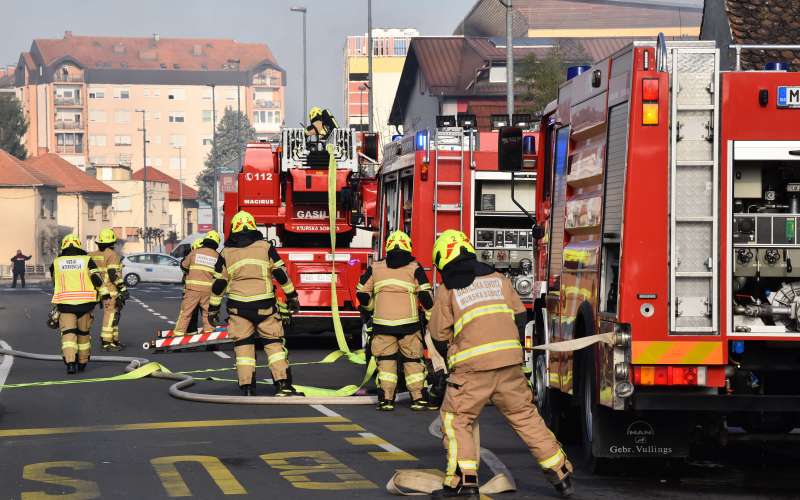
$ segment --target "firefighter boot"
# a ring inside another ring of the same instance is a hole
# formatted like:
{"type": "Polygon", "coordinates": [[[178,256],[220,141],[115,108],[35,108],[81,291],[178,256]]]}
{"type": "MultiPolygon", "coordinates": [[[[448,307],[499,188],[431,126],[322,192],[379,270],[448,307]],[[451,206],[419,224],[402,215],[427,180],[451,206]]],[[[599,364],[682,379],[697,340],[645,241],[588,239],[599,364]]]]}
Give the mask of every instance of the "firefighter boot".
{"type": "Polygon", "coordinates": [[[67,374],[76,374],[78,370],[77,363],[75,362],[69,362],[71,363],[67,363],[67,374]]]}
{"type": "Polygon", "coordinates": [[[549,482],[551,483],[562,498],[570,498],[574,492],[572,481],[572,472],[573,468],[571,463],[565,459],[564,463],[555,468],[547,469],[543,471],[549,482]]]}
{"type": "Polygon", "coordinates": [[[432,401],[428,394],[427,389],[423,389],[421,397],[411,402],[410,407],[411,411],[417,411],[438,410],[440,406],[438,402],[432,401]]]}
{"type": "Polygon", "coordinates": [[[243,396],[255,396],[256,394],[255,388],[255,384],[250,383],[252,384],[248,384],[242,385],[240,387],[243,396]]]}
{"type": "Polygon", "coordinates": [[[476,476],[465,476],[463,480],[455,487],[444,485],[443,489],[435,491],[431,494],[431,499],[454,498],[464,498],[470,500],[480,500],[480,494],[476,476]]]}
{"type": "Polygon", "coordinates": [[[378,401],[376,406],[376,410],[381,411],[394,411],[394,398],[390,399],[387,399],[383,390],[379,388],[377,393],[378,401]]]}
{"type": "Polygon", "coordinates": [[[291,384],[287,378],[283,380],[278,380],[274,381],[275,391],[275,397],[300,396],[304,396],[304,394],[297,391],[291,384]]]}
{"type": "Polygon", "coordinates": [[[103,351],[112,352],[116,352],[121,350],[122,348],[121,346],[111,341],[103,341],[101,347],[103,351]]]}
{"type": "Polygon", "coordinates": [[[78,372],[83,372],[85,369],[88,363],[79,363],[78,362],[77,367],[78,372]]]}

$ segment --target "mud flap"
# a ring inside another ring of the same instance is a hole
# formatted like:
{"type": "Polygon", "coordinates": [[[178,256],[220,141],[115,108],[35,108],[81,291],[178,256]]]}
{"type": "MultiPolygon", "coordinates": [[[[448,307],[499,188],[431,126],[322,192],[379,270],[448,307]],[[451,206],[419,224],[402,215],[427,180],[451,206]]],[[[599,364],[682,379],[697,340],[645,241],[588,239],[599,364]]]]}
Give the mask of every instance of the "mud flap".
{"type": "Polygon", "coordinates": [[[694,423],[690,416],[685,412],[636,413],[625,411],[614,411],[604,407],[597,407],[593,420],[593,453],[595,457],[610,458],[679,458],[688,456],[694,423]]]}

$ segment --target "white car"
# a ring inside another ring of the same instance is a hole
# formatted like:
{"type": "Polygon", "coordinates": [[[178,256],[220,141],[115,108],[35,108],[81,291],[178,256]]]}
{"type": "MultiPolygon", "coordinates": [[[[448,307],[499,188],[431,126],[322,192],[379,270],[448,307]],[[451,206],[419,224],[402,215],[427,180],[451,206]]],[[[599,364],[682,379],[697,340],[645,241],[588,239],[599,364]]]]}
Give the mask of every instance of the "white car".
{"type": "Polygon", "coordinates": [[[129,287],[135,287],[141,282],[174,283],[182,283],[183,273],[180,267],[180,261],[170,255],[158,253],[137,253],[125,256],[122,260],[124,280],[129,287]]]}

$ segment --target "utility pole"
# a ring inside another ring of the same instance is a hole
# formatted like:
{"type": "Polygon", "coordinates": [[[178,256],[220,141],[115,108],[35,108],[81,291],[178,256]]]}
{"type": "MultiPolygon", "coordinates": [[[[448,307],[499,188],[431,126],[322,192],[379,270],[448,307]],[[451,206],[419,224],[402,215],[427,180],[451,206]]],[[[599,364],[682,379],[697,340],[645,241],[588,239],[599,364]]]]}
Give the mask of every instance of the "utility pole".
{"type": "Polygon", "coordinates": [[[373,82],[373,48],[372,25],[372,0],[367,0],[368,28],[367,38],[368,52],[368,131],[373,133],[373,114],[374,108],[373,93],[374,89],[373,82]]]}
{"type": "Polygon", "coordinates": [[[301,116],[305,116],[308,111],[307,92],[307,29],[306,22],[307,8],[303,6],[296,7],[291,7],[289,11],[302,13],[302,40],[303,62],[303,108],[301,116]]]}
{"type": "Polygon", "coordinates": [[[136,109],[135,112],[142,114],[142,126],[139,130],[143,135],[143,187],[144,203],[143,228],[144,250],[149,251],[148,226],[148,217],[149,207],[148,198],[147,153],[146,110],[142,109],[136,109]]]}
{"type": "Polygon", "coordinates": [[[508,121],[508,125],[514,126],[513,120],[514,108],[514,60],[513,53],[512,12],[512,0],[505,0],[505,2],[500,1],[506,8],[506,66],[507,73],[506,77],[507,81],[507,99],[508,121]]]}
{"type": "MultiPolygon", "coordinates": [[[[214,230],[218,230],[217,219],[218,197],[218,180],[217,167],[214,156],[211,154],[213,172],[212,209],[212,226],[214,230]]],[[[212,151],[216,152],[216,140],[217,136],[216,123],[217,125],[216,113],[215,84],[211,84],[212,96],[212,124],[213,128],[212,143],[212,151]]]]}
{"type": "Polygon", "coordinates": [[[179,158],[179,187],[180,209],[181,213],[180,214],[181,229],[180,230],[181,239],[186,237],[185,230],[185,211],[183,191],[182,163],[182,147],[178,146],[173,147],[178,150],[179,158]]]}

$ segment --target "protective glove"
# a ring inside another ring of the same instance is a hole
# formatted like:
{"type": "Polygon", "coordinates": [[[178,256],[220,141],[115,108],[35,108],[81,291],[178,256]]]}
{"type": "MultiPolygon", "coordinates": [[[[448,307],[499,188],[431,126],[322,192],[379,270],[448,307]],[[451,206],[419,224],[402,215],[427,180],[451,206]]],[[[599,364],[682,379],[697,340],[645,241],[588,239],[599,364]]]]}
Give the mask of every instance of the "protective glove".
{"type": "Polygon", "coordinates": [[[369,337],[373,336],[372,335],[373,320],[373,316],[371,312],[363,308],[359,308],[360,316],[364,331],[366,332],[369,337]]]}
{"type": "Polygon", "coordinates": [[[443,401],[447,385],[447,374],[445,371],[441,370],[435,372],[430,376],[431,384],[428,390],[428,394],[429,402],[439,405],[441,405],[443,401]]]}
{"type": "Polygon", "coordinates": [[[119,297],[120,296],[123,303],[127,301],[128,300],[130,295],[128,290],[126,286],[122,286],[118,289],[119,293],[119,297]]]}
{"type": "Polygon", "coordinates": [[[299,299],[297,295],[292,296],[287,298],[287,305],[289,310],[291,314],[296,314],[300,312],[300,304],[299,299]]]}
{"type": "Polygon", "coordinates": [[[58,329],[59,325],[59,321],[60,313],[57,308],[57,306],[53,306],[50,311],[47,322],[47,326],[52,329],[58,329]]]}
{"type": "Polygon", "coordinates": [[[276,303],[276,307],[281,321],[284,327],[288,327],[292,324],[292,319],[291,314],[288,307],[286,303],[279,300],[276,303]]]}
{"type": "Polygon", "coordinates": [[[211,325],[215,327],[220,326],[221,323],[219,317],[219,306],[210,306],[208,314],[208,320],[211,325]]]}

